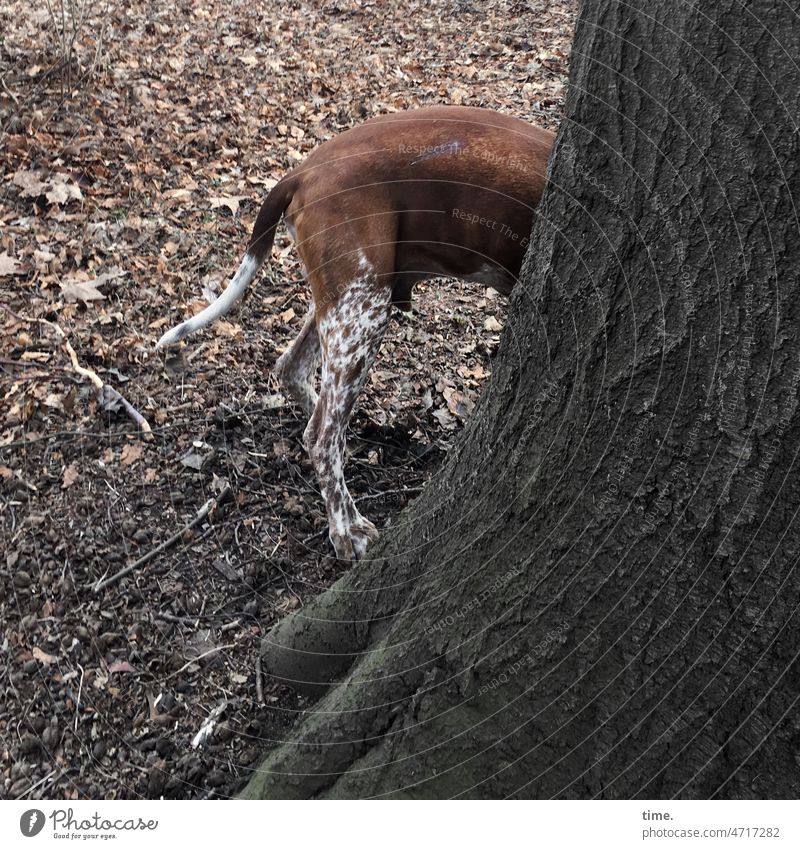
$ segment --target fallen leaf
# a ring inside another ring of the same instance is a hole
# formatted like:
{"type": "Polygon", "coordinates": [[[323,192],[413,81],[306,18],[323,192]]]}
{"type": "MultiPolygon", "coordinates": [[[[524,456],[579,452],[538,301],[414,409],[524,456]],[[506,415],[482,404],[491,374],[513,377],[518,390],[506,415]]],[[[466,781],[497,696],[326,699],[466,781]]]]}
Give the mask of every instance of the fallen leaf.
{"type": "Polygon", "coordinates": [[[38,647],[34,647],[32,651],[33,658],[47,665],[49,665],[57,661],[57,657],[47,653],[38,647]]]}
{"type": "Polygon", "coordinates": [[[242,329],[240,325],[222,320],[220,320],[215,323],[214,329],[217,334],[227,336],[232,338],[241,337],[242,333],[242,329]]]}
{"type": "Polygon", "coordinates": [[[100,288],[106,283],[112,280],[126,275],[128,273],[125,270],[117,266],[113,266],[105,272],[96,277],[93,281],[91,281],[96,288],[100,288]]]}
{"type": "Polygon", "coordinates": [[[462,393],[450,387],[444,390],[443,395],[447,402],[449,411],[454,415],[464,419],[473,411],[474,403],[469,399],[464,397],[462,393]]]}
{"type": "Polygon", "coordinates": [[[73,485],[79,479],[79,470],[77,462],[74,462],[64,469],[62,480],[62,489],[66,489],[73,485]]]}
{"type": "Polygon", "coordinates": [[[240,201],[247,199],[248,196],[245,195],[241,196],[221,196],[211,198],[210,205],[210,209],[215,209],[223,206],[229,209],[234,216],[238,213],[239,205],[240,201]]]}
{"type": "Polygon", "coordinates": [[[3,252],[0,256],[0,277],[6,277],[14,275],[19,275],[24,273],[22,263],[16,259],[10,256],[7,252],[3,252]]]}
{"type": "Polygon", "coordinates": [[[495,316],[490,316],[485,320],[484,325],[485,330],[492,332],[498,332],[503,329],[503,325],[499,322],[495,316]]]}
{"type": "Polygon", "coordinates": [[[180,459],[181,464],[196,471],[200,471],[203,467],[207,458],[195,452],[189,452],[180,459]]]}
{"type": "Polygon", "coordinates": [[[457,373],[463,377],[468,378],[474,378],[478,380],[484,379],[487,375],[487,373],[481,364],[478,364],[473,367],[461,366],[457,367],[457,373]]]}
{"type": "Polygon", "coordinates": [[[163,197],[167,199],[172,199],[182,201],[189,201],[192,195],[191,190],[184,188],[178,188],[164,192],[163,197]]]}
{"type": "Polygon", "coordinates": [[[73,184],[59,181],[52,184],[47,189],[45,193],[46,198],[52,203],[62,205],[67,203],[72,200],[82,200],[83,196],[79,187],[73,184]]]}
{"type": "Polygon", "coordinates": [[[101,392],[100,401],[102,409],[108,412],[118,412],[124,406],[122,397],[118,391],[108,384],[104,384],[101,392]]]}
{"type": "Polygon", "coordinates": [[[123,446],[120,457],[121,465],[130,466],[141,458],[143,453],[143,446],[139,443],[128,443],[123,446]]]}
{"type": "Polygon", "coordinates": [[[109,674],[118,673],[127,673],[136,674],[136,670],[128,661],[122,660],[118,660],[111,664],[108,669],[109,674]]]}
{"type": "Polygon", "coordinates": [[[456,428],[457,424],[455,420],[448,410],[441,408],[436,410],[432,414],[443,428],[446,430],[452,430],[456,428]]]}
{"type": "Polygon", "coordinates": [[[63,296],[66,301],[71,303],[80,300],[87,304],[91,301],[105,299],[105,297],[96,287],[96,281],[71,281],[63,282],[59,281],[59,285],[63,296]]]}
{"type": "Polygon", "coordinates": [[[62,398],[60,395],[54,393],[50,393],[45,399],[43,403],[47,407],[58,410],[63,412],[64,410],[62,398]]]}
{"type": "Polygon", "coordinates": [[[14,185],[22,189],[21,193],[23,197],[39,197],[43,192],[47,184],[41,180],[41,172],[36,172],[25,170],[21,170],[16,172],[12,181],[14,185]]]}

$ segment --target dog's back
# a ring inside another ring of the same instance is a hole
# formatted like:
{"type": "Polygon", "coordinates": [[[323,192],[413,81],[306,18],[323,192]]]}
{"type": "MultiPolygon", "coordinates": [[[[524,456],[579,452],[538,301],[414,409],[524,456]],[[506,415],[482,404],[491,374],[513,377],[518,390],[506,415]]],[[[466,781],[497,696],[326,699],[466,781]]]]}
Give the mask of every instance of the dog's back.
{"type": "Polygon", "coordinates": [[[324,143],[287,177],[296,185],[285,218],[291,229],[302,233],[310,263],[320,260],[312,242],[322,239],[329,244],[345,244],[353,227],[369,227],[363,216],[385,216],[379,230],[395,239],[395,286],[435,275],[455,276],[489,283],[506,292],[516,279],[532,224],[533,212],[541,196],[547,160],[553,143],[554,134],[515,118],[485,109],[466,107],[433,107],[377,117],[324,143]],[[313,220],[330,222],[333,232],[309,232],[304,224],[310,214],[313,220]]]}

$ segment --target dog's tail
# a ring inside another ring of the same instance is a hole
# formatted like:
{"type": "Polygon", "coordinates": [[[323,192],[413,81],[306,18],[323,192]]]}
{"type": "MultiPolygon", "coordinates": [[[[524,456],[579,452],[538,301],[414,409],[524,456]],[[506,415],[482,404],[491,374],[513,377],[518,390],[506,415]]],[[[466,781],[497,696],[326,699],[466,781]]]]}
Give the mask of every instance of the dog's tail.
{"type": "Polygon", "coordinates": [[[193,332],[210,324],[229,311],[242,296],[271,250],[277,226],[295,191],[295,180],[287,176],[273,187],[264,202],[257,217],[246,253],[234,277],[220,296],[199,313],[163,334],[156,344],[156,349],[178,341],[193,332]]]}

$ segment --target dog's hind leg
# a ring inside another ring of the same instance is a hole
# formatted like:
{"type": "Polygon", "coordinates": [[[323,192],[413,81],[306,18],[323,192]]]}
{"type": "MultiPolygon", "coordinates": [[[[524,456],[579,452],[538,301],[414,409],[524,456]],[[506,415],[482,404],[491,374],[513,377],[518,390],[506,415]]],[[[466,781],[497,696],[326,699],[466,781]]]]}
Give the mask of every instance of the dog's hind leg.
{"type": "Polygon", "coordinates": [[[317,474],[328,517],[330,538],[338,557],[348,561],[362,558],[368,544],[379,536],[375,526],[359,513],[347,488],[344,475],[346,429],[356,400],[379,348],[390,314],[391,290],[366,260],[362,258],[357,277],[347,284],[333,303],[327,304],[318,324],[323,363],[320,395],[312,417],[305,431],[304,442],[317,474]]]}
{"type": "Polygon", "coordinates": [[[302,406],[308,416],[312,416],[317,400],[317,393],[314,385],[316,373],[320,358],[320,344],[316,324],[316,313],[313,300],[306,315],[302,329],[292,344],[278,359],[274,368],[274,373],[287,393],[302,406]]]}

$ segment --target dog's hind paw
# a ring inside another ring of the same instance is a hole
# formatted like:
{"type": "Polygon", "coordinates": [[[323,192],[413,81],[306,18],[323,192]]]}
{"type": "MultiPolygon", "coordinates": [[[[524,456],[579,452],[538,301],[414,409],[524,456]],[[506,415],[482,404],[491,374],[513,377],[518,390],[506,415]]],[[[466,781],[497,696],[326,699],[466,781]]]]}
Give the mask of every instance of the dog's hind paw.
{"type": "Polygon", "coordinates": [[[349,527],[340,533],[330,532],[330,539],[338,559],[346,561],[357,561],[363,559],[368,545],[379,538],[379,533],[373,524],[363,517],[359,516],[349,527]]]}

